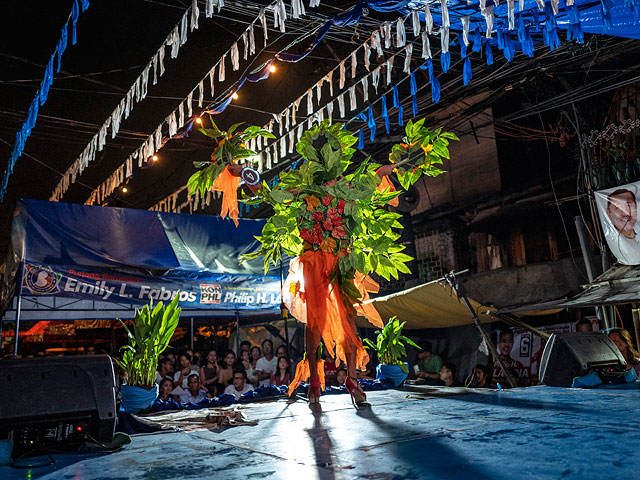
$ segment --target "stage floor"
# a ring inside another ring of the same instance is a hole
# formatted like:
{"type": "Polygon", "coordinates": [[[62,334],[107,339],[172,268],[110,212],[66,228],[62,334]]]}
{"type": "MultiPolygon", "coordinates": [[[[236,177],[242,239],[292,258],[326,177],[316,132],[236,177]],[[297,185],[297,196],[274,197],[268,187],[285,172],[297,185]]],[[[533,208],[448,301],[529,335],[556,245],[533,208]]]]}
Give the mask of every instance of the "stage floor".
{"type": "Polygon", "coordinates": [[[244,406],[250,419],[259,419],[259,425],[234,427],[223,431],[176,432],[139,435],[124,450],[111,454],[56,454],[54,466],[19,470],[0,466],[0,479],[82,479],[86,480],[215,478],[234,479],[489,479],[625,479],[637,478],[640,461],[640,382],[625,388],[581,390],[540,387],[502,391],[480,391],[414,386],[412,390],[371,392],[367,395],[374,407],[357,411],[353,408],[347,395],[323,396],[323,413],[313,414],[305,403],[287,404],[284,400],[244,406]]]}

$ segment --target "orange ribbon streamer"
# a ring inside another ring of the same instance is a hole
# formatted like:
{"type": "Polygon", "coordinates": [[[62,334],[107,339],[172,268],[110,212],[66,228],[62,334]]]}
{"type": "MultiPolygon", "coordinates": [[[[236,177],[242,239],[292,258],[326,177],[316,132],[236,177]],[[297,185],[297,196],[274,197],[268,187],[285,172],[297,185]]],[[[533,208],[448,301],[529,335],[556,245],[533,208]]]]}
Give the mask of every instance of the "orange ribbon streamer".
{"type": "Polygon", "coordinates": [[[237,192],[240,180],[240,177],[233,176],[229,171],[229,166],[226,166],[220,174],[215,180],[211,190],[222,192],[222,203],[220,216],[223,218],[227,216],[232,219],[237,227],[239,224],[238,220],[239,212],[237,198],[237,192]]]}

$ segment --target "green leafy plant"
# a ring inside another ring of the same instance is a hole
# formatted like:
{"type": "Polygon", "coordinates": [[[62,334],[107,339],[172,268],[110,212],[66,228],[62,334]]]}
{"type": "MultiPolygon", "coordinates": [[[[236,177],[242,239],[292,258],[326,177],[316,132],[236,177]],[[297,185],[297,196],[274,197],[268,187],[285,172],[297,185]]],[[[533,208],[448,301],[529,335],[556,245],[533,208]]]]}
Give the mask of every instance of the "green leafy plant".
{"type": "Polygon", "coordinates": [[[402,330],[406,322],[400,323],[395,315],[389,319],[383,330],[376,330],[377,337],[375,345],[370,339],[364,339],[365,348],[370,348],[376,350],[380,362],[389,365],[398,365],[407,374],[408,370],[401,358],[406,357],[406,351],[404,343],[408,344],[414,347],[421,348],[411,340],[402,335],[402,330]]]}
{"type": "Polygon", "coordinates": [[[127,373],[129,385],[150,389],[155,383],[156,372],[158,357],[167,347],[178,324],[181,308],[177,307],[179,299],[179,292],[170,304],[165,307],[162,302],[157,302],[154,308],[153,303],[136,310],[131,330],[121,319],[117,319],[125,328],[130,343],[122,347],[124,351],[122,360],[115,359],[118,365],[127,373]]]}
{"type": "Polygon", "coordinates": [[[200,169],[189,178],[187,185],[189,196],[198,191],[202,194],[209,190],[225,167],[237,161],[255,156],[256,152],[247,147],[247,143],[256,137],[275,138],[272,133],[257,126],[251,126],[242,131],[238,130],[244,123],[236,123],[225,131],[220,130],[210,117],[211,128],[200,128],[199,131],[206,136],[216,141],[217,145],[211,156],[211,161],[193,161],[195,167],[200,169]]]}
{"type": "MultiPolygon", "coordinates": [[[[401,252],[406,248],[396,242],[401,237],[394,229],[401,229],[400,214],[383,208],[389,201],[399,196],[402,192],[379,191],[380,177],[375,173],[382,166],[367,158],[354,169],[348,169],[352,164],[351,159],[356,150],[352,146],[359,140],[339,123],[332,125],[326,120],[305,132],[295,147],[306,161],[298,169],[282,172],[279,176],[279,182],[272,189],[264,181],[256,197],[243,199],[244,203],[255,204],[265,201],[273,206],[274,213],[267,221],[261,236],[256,237],[262,244],[260,249],[245,256],[249,258],[264,256],[265,272],[272,262],[276,266],[284,255],[297,256],[310,249],[332,252],[340,257],[338,270],[331,275],[331,280],[337,284],[349,301],[347,307],[360,300],[360,294],[352,282],[358,271],[364,275],[375,272],[387,280],[398,277],[399,273],[411,273],[406,264],[413,258],[401,252]]],[[[423,119],[416,122],[408,121],[402,143],[394,146],[389,156],[391,162],[396,164],[396,171],[403,188],[407,188],[424,175],[436,176],[444,172],[440,168],[444,158],[449,158],[449,140],[458,140],[453,133],[425,128],[423,119]]]]}

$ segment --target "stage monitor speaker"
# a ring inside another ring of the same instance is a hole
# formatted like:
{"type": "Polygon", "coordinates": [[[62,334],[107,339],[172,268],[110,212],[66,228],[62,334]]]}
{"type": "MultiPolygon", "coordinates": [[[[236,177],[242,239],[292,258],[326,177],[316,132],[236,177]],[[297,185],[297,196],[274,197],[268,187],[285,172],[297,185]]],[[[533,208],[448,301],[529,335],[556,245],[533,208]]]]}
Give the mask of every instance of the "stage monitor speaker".
{"type": "Polygon", "coordinates": [[[626,363],[615,344],[609,339],[607,335],[599,332],[593,332],[583,333],[577,332],[564,334],[552,334],[545,346],[540,364],[540,379],[541,383],[552,386],[565,387],[570,387],[574,378],[582,376],[592,372],[598,374],[605,384],[625,373],[626,363]]]}
{"type": "Polygon", "coordinates": [[[92,356],[77,356],[6,360],[0,361],[0,438],[12,438],[14,445],[14,455],[34,450],[72,448],[88,441],[106,443],[113,439],[116,421],[115,380],[113,367],[110,357],[106,355],[92,356]]]}

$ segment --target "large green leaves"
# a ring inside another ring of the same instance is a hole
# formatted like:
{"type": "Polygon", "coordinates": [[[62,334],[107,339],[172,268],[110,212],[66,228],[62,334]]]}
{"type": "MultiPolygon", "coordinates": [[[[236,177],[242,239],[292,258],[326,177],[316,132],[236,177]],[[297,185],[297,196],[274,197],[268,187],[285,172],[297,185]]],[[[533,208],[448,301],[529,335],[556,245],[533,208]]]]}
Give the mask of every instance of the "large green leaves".
{"type": "Polygon", "coordinates": [[[371,348],[375,350],[381,363],[392,365],[399,365],[402,370],[406,372],[406,367],[401,359],[406,356],[406,352],[405,343],[417,348],[421,348],[411,340],[403,335],[402,332],[405,322],[400,323],[396,316],[390,318],[384,328],[375,332],[377,334],[376,343],[374,343],[369,339],[365,339],[364,343],[367,348],[371,348]]]}
{"type": "Polygon", "coordinates": [[[122,347],[124,351],[122,360],[115,359],[119,366],[128,373],[128,384],[145,387],[150,387],[155,383],[155,379],[158,357],[167,347],[172,336],[178,324],[181,309],[177,306],[179,301],[179,291],[170,304],[165,306],[159,301],[154,308],[153,303],[135,311],[135,316],[130,329],[124,321],[118,319],[125,329],[130,343],[122,347]]]}
{"type": "Polygon", "coordinates": [[[203,194],[210,189],[217,178],[225,167],[233,162],[255,156],[256,152],[246,147],[248,141],[257,137],[276,138],[272,133],[257,126],[251,126],[242,131],[237,131],[242,123],[233,124],[227,131],[220,130],[210,117],[211,128],[201,128],[200,132],[216,141],[217,145],[211,156],[211,162],[194,162],[195,168],[203,168],[192,175],[187,182],[188,193],[191,195],[198,191],[203,194]]]}

